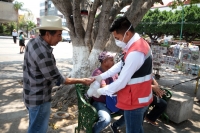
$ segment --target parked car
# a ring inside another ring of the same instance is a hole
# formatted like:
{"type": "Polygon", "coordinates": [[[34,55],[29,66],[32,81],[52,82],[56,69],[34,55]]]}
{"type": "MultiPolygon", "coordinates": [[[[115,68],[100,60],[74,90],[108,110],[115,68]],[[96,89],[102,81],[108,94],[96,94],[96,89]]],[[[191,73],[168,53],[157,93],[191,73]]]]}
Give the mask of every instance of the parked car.
{"type": "Polygon", "coordinates": [[[70,43],[71,41],[71,39],[68,32],[63,31],[62,34],[62,41],[65,42],[66,41],[70,43]]]}

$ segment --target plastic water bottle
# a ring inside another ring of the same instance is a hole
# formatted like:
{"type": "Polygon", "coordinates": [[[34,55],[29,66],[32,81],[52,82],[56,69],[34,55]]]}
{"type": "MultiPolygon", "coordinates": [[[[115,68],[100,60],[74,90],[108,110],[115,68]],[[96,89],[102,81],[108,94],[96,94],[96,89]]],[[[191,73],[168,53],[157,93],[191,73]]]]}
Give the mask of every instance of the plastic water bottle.
{"type": "Polygon", "coordinates": [[[87,92],[87,95],[90,97],[92,97],[93,93],[94,93],[95,89],[99,89],[100,87],[100,83],[98,81],[94,81],[90,86],[90,87],[87,92]]]}

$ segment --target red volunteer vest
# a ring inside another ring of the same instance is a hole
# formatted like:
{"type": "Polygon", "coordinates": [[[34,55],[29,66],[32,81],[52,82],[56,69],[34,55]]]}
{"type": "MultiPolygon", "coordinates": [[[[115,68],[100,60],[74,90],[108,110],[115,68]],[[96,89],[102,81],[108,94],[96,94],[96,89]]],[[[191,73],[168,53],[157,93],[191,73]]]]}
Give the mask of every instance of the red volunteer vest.
{"type": "Polygon", "coordinates": [[[134,42],[128,50],[124,57],[124,59],[125,61],[127,56],[130,52],[137,51],[144,53],[145,57],[145,60],[143,64],[133,75],[131,79],[126,86],[117,93],[117,101],[118,101],[116,106],[121,109],[126,110],[130,110],[139,108],[147,106],[152,102],[152,91],[151,87],[152,77],[152,61],[151,50],[147,42],[140,38],[138,41],[134,42]]]}

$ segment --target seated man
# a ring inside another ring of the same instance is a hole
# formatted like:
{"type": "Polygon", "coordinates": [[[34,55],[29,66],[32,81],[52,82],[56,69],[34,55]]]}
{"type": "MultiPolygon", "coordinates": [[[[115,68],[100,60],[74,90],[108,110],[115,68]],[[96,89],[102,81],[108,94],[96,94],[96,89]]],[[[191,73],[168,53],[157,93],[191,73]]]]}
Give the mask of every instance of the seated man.
{"type": "MultiPolygon", "coordinates": [[[[158,126],[158,122],[157,124],[156,120],[164,111],[166,109],[167,103],[166,101],[162,99],[163,94],[164,96],[164,91],[160,89],[158,84],[154,78],[152,81],[152,90],[153,90],[155,94],[153,96],[153,101],[150,106],[153,106],[153,109],[146,115],[145,120],[155,126],[158,126]]],[[[147,109],[147,111],[146,114],[148,111],[147,109]]]]}
{"type": "MultiPolygon", "coordinates": [[[[96,122],[93,128],[93,133],[98,133],[103,130],[106,126],[108,126],[111,121],[111,115],[109,114],[116,112],[120,113],[123,115],[123,111],[118,109],[116,106],[115,108],[115,106],[117,102],[116,96],[108,96],[102,95],[98,98],[92,97],[93,98],[93,102],[92,104],[96,109],[98,113],[99,118],[98,122],[96,122]]],[[[94,71],[92,75],[92,76],[96,76],[106,71],[114,65],[114,58],[112,54],[108,52],[105,51],[101,53],[98,58],[101,64],[101,66],[94,71]]],[[[121,118],[110,125],[110,127],[113,133],[117,133],[119,132],[117,128],[123,125],[124,125],[125,121],[124,122],[124,117],[125,116],[121,116],[121,118]]],[[[102,80],[101,85],[101,87],[103,87],[113,82],[117,77],[117,75],[114,76],[106,79],[107,80],[102,80]]]]}

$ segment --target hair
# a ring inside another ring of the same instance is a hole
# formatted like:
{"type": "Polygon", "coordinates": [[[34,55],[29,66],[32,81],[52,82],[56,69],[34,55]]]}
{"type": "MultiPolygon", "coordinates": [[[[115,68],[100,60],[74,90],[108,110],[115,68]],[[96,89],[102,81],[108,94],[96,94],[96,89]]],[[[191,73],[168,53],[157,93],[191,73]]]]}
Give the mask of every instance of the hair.
{"type": "Polygon", "coordinates": [[[131,23],[127,18],[128,17],[122,16],[124,17],[119,17],[116,19],[115,19],[110,28],[109,31],[112,32],[116,31],[118,34],[123,34],[127,31],[130,26],[132,27],[128,30],[131,31],[133,33],[134,33],[134,29],[131,23]]]}
{"type": "Polygon", "coordinates": [[[56,34],[57,30],[46,30],[40,29],[39,31],[41,36],[45,36],[46,32],[49,32],[51,34],[49,35],[53,35],[52,36],[56,34]]]}
{"type": "Polygon", "coordinates": [[[20,35],[24,33],[22,32],[20,32],[20,35]]]}
{"type": "Polygon", "coordinates": [[[103,60],[99,60],[100,64],[104,63],[103,62],[103,60]]]}
{"type": "Polygon", "coordinates": [[[108,60],[108,58],[103,59],[105,60],[99,59],[100,64],[102,65],[103,63],[104,62],[108,60]]]}

